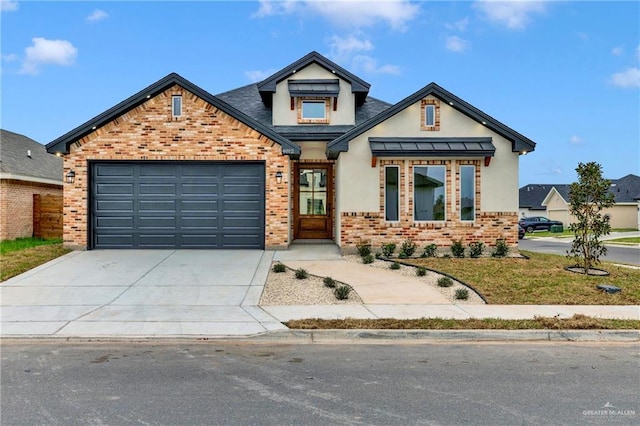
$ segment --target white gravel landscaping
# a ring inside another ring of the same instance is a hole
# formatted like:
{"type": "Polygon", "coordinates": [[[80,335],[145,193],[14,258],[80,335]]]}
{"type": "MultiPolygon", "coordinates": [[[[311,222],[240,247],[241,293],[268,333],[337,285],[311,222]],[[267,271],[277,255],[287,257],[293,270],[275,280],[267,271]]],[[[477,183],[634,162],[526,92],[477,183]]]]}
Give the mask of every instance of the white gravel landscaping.
{"type": "MultiPolygon", "coordinates": [[[[287,268],[287,272],[277,273],[270,270],[260,301],[260,305],[268,306],[289,305],[325,305],[362,304],[362,300],[353,289],[346,300],[337,300],[333,293],[333,289],[324,286],[322,277],[317,277],[310,275],[305,279],[297,279],[293,270],[287,268]]],[[[399,270],[393,271],[399,274],[412,277],[437,290],[454,304],[484,304],[483,300],[473,290],[454,280],[454,285],[447,288],[438,286],[437,281],[442,275],[429,271],[422,277],[416,276],[416,267],[401,265],[399,270]],[[455,300],[455,294],[457,289],[468,289],[469,296],[467,300],[455,300]]],[[[373,263],[368,265],[373,268],[389,269],[391,262],[376,259],[373,263]]],[[[362,263],[361,258],[356,255],[343,256],[344,261],[362,263]]],[[[329,270],[326,275],[331,275],[329,270]]]]}

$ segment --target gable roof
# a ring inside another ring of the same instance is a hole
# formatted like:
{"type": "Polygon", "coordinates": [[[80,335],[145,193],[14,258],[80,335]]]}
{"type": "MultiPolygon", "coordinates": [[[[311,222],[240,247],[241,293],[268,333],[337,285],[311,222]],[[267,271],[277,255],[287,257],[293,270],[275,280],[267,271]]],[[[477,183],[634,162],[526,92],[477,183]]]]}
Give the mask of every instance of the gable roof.
{"type": "Polygon", "coordinates": [[[257,84],[257,87],[263,102],[266,106],[271,106],[272,99],[272,95],[276,90],[276,85],[296,72],[314,63],[324,68],[335,75],[351,84],[352,93],[356,94],[356,103],[359,105],[363,103],[367,96],[370,86],[370,84],[341,67],[315,51],[313,51],[257,84]]]}
{"type": "Polygon", "coordinates": [[[420,90],[402,100],[366,122],[328,144],[327,151],[329,158],[337,158],[340,152],[348,151],[349,141],[395,115],[424,98],[431,95],[444,102],[453,108],[507,139],[512,143],[512,152],[529,152],[535,149],[536,143],[490,116],[432,82],[420,90]]]}
{"type": "Polygon", "coordinates": [[[202,89],[175,73],[172,73],[163,78],[111,108],[46,145],[47,151],[51,153],[68,153],[71,144],[122,115],[142,104],[151,98],[165,91],[174,85],[178,85],[209,103],[215,107],[281,145],[283,154],[298,156],[301,152],[298,146],[255,119],[202,89]]]}
{"type": "Polygon", "coordinates": [[[563,186],[552,187],[541,203],[546,209],[546,207],[554,194],[557,194],[562,200],[567,205],[569,201],[569,195],[570,185],[561,185],[563,186]]]}
{"type": "Polygon", "coordinates": [[[527,208],[531,210],[546,210],[543,203],[553,187],[558,193],[563,199],[568,200],[568,194],[569,184],[531,184],[523,186],[519,190],[519,208],[527,208]]]}
{"type": "Polygon", "coordinates": [[[43,145],[32,139],[20,134],[5,130],[0,130],[0,176],[4,179],[13,179],[52,184],[63,184],[63,162],[62,158],[49,154],[43,145]]]}
{"type": "Polygon", "coordinates": [[[611,184],[609,191],[614,194],[616,204],[617,203],[633,203],[640,199],[640,177],[633,174],[629,174],[619,179],[611,180],[611,184]]]}

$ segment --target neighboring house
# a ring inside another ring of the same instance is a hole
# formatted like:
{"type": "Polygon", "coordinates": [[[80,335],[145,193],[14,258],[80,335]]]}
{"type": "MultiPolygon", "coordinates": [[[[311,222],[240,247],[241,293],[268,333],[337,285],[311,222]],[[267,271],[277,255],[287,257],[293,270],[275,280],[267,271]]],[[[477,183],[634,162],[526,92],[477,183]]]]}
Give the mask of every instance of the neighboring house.
{"type": "MultiPolygon", "coordinates": [[[[612,208],[606,209],[602,212],[609,215],[611,227],[615,229],[640,229],[640,177],[632,174],[630,174],[622,178],[610,180],[611,184],[609,191],[614,195],[615,204],[612,208]]],[[[546,214],[549,219],[559,220],[566,224],[570,224],[575,222],[575,217],[569,213],[569,185],[564,185],[560,186],[554,186],[547,194],[540,204],[546,208],[546,214]]]]}
{"type": "Polygon", "coordinates": [[[534,151],[535,143],[432,82],[394,105],[367,96],[371,85],[314,51],[262,81],[214,96],[176,74],[169,75],[47,145],[48,152],[64,154],[65,175],[73,175],[73,183],[65,183],[65,244],[85,248],[284,248],[296,239],[332,240],[344,250],[353,250],[358,242],[369,241],[375,246],[412,239],[420,246],[430,243],[448,247],[454,239],[495,245],[497,238],[505,238],[510,245],[517,244],[519,154],[534,151]]]}
{"type": "Polygon", "coordinates": [[[529,184],[519,188],[519,211],[521,217],[542,216],[547,216],[547,207],[542,205],[542,202],[549,193],[552,188],[557,188],[560,192],[564,193],[568,192],[569,184],[529,184]]]}
{"type": "Polygon", "coordinates": [[[33,236],[33,206],[34,194],[62,196],[63,159],[49,154],[43,145],[25,136],[5,130],[0,130],[0,240],[33,236]]]}

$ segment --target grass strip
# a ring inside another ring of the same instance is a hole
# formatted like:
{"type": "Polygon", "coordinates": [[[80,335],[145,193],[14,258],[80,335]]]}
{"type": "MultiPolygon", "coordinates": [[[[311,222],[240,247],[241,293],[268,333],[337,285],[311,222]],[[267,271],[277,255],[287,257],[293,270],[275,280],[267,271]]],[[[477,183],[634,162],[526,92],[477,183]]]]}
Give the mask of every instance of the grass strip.
{"type": "Polygon", "coordinates": [[[63,247],[62,244],[48,244],[5,253],[0,258],[0,281],[4,281],[12,277],[20,274],[65,254],[69,253],[71,250],[63,247]]]}
{"type": "Polygon", "coordinates": [[[60,244],[62,243],[62,239],[53,239],[35,238],[30,237],[26,238],[19,238],[12,240],[4,240],[0,241],[0,254],[4,255],[9,253],[43,245],[60,244]]]}
{"type": "Polygon", "coordinates": [[[434,318],[426,318],[406,320],[394,319],[314,319],[292,320],[284,324],[291,329],[380,329],[403,330],[469,330],[473,329],[492,330],[528,330],[532,329],[549,330],[584,330],[615,329],[636,330],[640,329],[640,320],[601,319],[577,314],[570,318],[541,317],[525,320],[509,320],[492,318],[484,319],[465,319],[461,320],[434,318]]]}

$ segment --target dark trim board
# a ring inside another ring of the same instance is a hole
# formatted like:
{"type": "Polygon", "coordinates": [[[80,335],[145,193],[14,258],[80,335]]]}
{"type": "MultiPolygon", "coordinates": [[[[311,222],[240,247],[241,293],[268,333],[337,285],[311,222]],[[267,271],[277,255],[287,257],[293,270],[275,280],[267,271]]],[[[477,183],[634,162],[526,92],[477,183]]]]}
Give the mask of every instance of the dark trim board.
{"type": "Polygon", "coordinates": [[[265,229],[266,180],[265,161],[91,161],[88,164],[89,175],[87,236],[89,249],[265,249],[265,229]]]}

